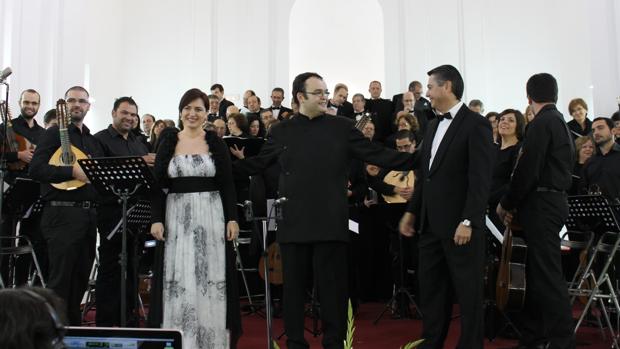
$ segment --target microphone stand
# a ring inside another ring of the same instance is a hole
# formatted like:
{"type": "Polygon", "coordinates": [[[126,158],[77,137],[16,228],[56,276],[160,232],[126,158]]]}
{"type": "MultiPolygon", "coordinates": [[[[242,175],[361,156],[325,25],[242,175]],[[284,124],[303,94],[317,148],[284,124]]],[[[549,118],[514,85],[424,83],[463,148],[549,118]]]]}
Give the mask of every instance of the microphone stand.
{"type": "Polygon", "coordinates": [[[267,349],[274,349],[274,345],[272,324],[273,320],[271,298],[271,293],[269,277],[268,254],[267,238],[268,232],[268,222],[273,220],[275,221],[282,220],[282,205],[288,200],[284,197],[274,200],[272,210],[269,210],[269,212],[266,217],[260,217],[254,216],[252,208],[252,202],[247,199],[244,203],[245,216],[247,221],[253,221],[255,225],[259,220],[262,225],[262,238],[263,236],[262,246],[263,250],[262,255],[264,259],[263,267],[264,275],[265,299],[265,308],[267,324],[267,349]],[[274,208],[276,212],[275,217],[271,213],[274,208]]]}
{"type": "MultiPolygon", "coordinates": [[[[2,130],[2,151],[0,155],[0,193],[4,194],[4,179],[6,174],[7,168],[6,150],[9,148],[9,143],[7,129],[8,121],[9,123],[8,116],[9,84],[5,82],[0,83],[6,87],[5,98],[4,104],[0,104],[0,114],[2,118],[2,122],[4,126],[2,130]]],[[[3,227],[4,217],[0,214],[0,236],[3,236],[3,227]]],[[[4,195],[0,195],[0,208],[2,208],[4,203],[3,200],[4,195]]]]}
{"type": "MultiPolygon", "coordinates": [[[[8,118],[9,84],[5,82],[0,83],[6,87],[5,100],[3,104],[0,104],[0,115],[4,126],[2,130],[2,140],[0,157],[0,237],[4,235],[4,216],[1,212],[3,212],[4,200],[4,187],[5,177],[7,170],[7,165],[6,152],[9,147],[9,142],[7,135],[8,118]]],[[[0,273],[0,288],[5,288],[4,282],[2,282],[2,276],[0,273]]],[[[2,264],[2,258],[0,258],[0,271],[2,264]]]]}

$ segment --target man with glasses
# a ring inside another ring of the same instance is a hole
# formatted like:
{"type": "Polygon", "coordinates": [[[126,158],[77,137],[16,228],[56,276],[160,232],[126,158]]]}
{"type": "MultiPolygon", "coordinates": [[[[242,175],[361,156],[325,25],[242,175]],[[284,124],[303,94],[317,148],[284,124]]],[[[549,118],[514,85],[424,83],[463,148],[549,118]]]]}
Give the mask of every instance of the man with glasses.
{"type": "Polygon", "coordinates": [[[260,173],[270,165],[278,161],[281,167],[278,195],[287,198],[282,207],[283,219],[278,223],[277,239],[281,248],[284,283],[283,289],[284,309],[284,319],[288,348],[309,348],[304,336],[304,306],[309,267],[313,265],[316,290],[321,307],[320,314],[324,331],[323,344],[324,348],[342,348],[346,331],[348,252],[349,243],[347,185],[350,161],[355,158],[386,168],[410,169],[413,164],[413,155],[406,153],[400,153],[370,142],[348,118],[326,115],[329,93],[321,76],[315,73],[303,73],[296,77],[292,85],[293,102],[299,104],[299,114],[290,120],[272,126],[266,142],[257,156],[237,161],[234,166],[235,172],[241,175],[251,175],[260,173]]]}
{"type": "MultiPolygon", "coordinates": [[[[73,167],[49,165],[49,160],[61,144],[59,127],[53,126],[46,130],[42,136],[32,159],[30,170],[32,178],[41,182],[41,194],[44,206],[41,222],[42,234],[48,245],[49,267],[48,287],[55,291],[66,303],[70,325],[81,325],[80,304],[88,283],[89,276],[95,253],[97,215],[95,205],[97,194],[77,162],[73,167]],[[52,186],[51,183],[60,183],[74,179],[79,180],[87,184],[73,190],[60,190],[52,186]]],[[[74,86],[67,90],[65,97],[70,122],[67,126],[67,131],[71,144],[90,157],[100,157],[104,155],[100,145],[83,122],[90,107],[88,90],[80,86],[74,86]]]]}

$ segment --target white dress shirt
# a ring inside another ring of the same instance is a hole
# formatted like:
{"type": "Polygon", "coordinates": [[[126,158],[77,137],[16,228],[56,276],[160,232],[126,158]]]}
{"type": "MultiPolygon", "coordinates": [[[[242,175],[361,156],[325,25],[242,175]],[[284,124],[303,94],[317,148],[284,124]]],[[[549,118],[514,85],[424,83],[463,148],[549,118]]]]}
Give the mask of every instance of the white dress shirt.
{"type": "MultiPolygon", "coordinates": [[[[429,164],[429,171],[431,167],[436,154],[439,147],[451,123],[457,115],[458,112],[463,105],[463,101],[459,101],[456,105],[452,107],[449,111],[453,119],[443,119],[439,124],[432,142],[431,156],[429,164]]],[[[443,115],[442,113],[437,115],[443,115]]]]}

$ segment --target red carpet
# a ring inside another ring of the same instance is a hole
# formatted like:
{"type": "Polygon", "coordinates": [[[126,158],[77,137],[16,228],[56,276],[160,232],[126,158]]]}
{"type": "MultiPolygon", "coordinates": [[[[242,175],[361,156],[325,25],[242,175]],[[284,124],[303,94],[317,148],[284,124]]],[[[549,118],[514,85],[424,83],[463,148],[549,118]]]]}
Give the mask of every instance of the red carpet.
{"type": "MultiPolygon", "coordinates": [[[[393,349],[398,349],[403,345],[421,337],[421,321],[408,319],[396,320],[391,318],[389,313],[386,313],[377,325],[373,325],[373,321],[383,309],[384,305],[377,303],[361,304],[359,312],[355,320],[355,332],[354,349],[393,349]]],[[[252,349],[267,348],[266,333],[266,323],[265,319],[255,314],[250,315],[244,315],[242,319],[243,323],[244,334],[239,343],[239,349],[252,349]]],[[[577,348],[611,348],[610,342],[603,341],[599,329],[592,327],[582,327],[577,334],[577,348]]],[[[456,318],[451,325],[445,348],[455,348],[458,339],[460,324],[456,318]]],[[[500,338],[491,342],[485,339],[484,348],[509,348],[516,345],[516,341],[500,338]]],[[[321,337],[314,337],[306,331],[306,338],[310,344],[311,348],[321,348],[320,342],[321,337]]],[[[283,333],[282,319],[274,319],[274,327],[273,332],[276,337],[283,333]]],[[[277,342],[282,349],[286,348],[284,336],[277,342]]],[[[311,319],[306,319],[307,328],[312,328],[311,319]]]]}
{"type": "MultiPolygon", "coordinates": [[[[384,308],[384,304],[376,303],[361,304],[355,323],[354,349],[397,349],[409,342],[420,338],[422,325],[421,320],[403,319],[392,319],[388,311],[375,326],[373,322],[384,308]]],[[[242,315],[242,320],[244,333],[238,344],[238,349],[267,349],[266,320],[257,314],[242,315]]],[[[582,326],[577,334],[577,348],[597,349],[610,348],[611,344],[607,331],[607,341],[603,340],[600,331],[597,327],[582,326]]],[[[455,348],[459,336],[460,324],[458,318],[452,321],[448,337],[445,344],[445,348],[455,348]]],[[[516,346],[516,341],[503,338],[498,338],[492,342],[485,338],[484,347],[496,349],[510,348],[516,346]]],[[[306,338],[312,348],[321,348],[321,336],[315,337],[306,330],[306,338]]],[[[283,333],[283,324],[282,319],[274,319],[273,333],[276,338],[283,333]]],[[[282,349],[286,348],[286,337],[282,336],[277,342],[282,349]]],[[[95,311],[90,311],[87,315],[87,321],[94,320],[95,311]]],[[[312,329],[312,319],[306,318],[306,329],[312,329]]],[[[579,316],[576,310],[573,316],[579,316]]]]}

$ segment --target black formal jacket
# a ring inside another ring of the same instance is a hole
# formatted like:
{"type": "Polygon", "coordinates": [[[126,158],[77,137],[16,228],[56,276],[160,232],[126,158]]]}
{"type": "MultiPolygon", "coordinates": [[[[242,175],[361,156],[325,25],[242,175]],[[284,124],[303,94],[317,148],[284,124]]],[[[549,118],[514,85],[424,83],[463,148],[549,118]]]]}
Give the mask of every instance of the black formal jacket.
{"type": "MultiPolygon", "coordinates": [[[[216,167],[216,173],[215,177],[222,201],[224,210],[225,221],[237,220],[236,197],[231,168],[231,162],[229,150],[224,142],[213,131],[206,131],[205,138],[216,167]]],[[[165,214],[165,196],[160,188],[170,187],[170,179],[168,175],[168,166],[174,154],[178,139],[177,135],[179,131],[175,128],[165,128],[160,135],[160,142],[155,161],[154,172],[159,188],[154,190],[151,201],[151,222],[164,222],[165,214]]],[[[231,347],[235,346],[236,341],[241,335],[241,324],[239,298],[237,282],[237,272],[234,265],[235,260],[232,242],[226,240],[226,273],[227,303],[226,326],[231,332],[231,347]]],[[[158,242],[154,267],[155,274],[151,303],[154,312],[149,314],[149,326],[159,327],[162,320],[162,299],[163,252],[164,244],[158,242]]]]}
{"type": "Polygon", "coordinates": [[[575,146],[566,123],[562,115],[552,103],[542,107],[535,117],[533,121],[529,123],[519,159],[512,175],[508,192],[501,200],[502,207],[507,210],[518,209],[522,205],[526,205],[531,194],[541,190],[551,190],[562,192],[569,190],[572,184],[572,172],[575,161],[575,146]]]}
{"type": "Polygon", "coordinates": [[[367,99],[366,101],[365,108],[371,113],[376,115],[373,121],[375,120],[375,139],[376,139],[382,142],[390,135],[394,121],[393,115],[394,111],[394,104],[389,100],[380,98],[378,99],[367,99]]]}
{"type": "MultiPolygon", "coordinates": [[[[287,113],[289,116],[290,117],[293,113],[292,109],[286,107],[282,105],[281,105],[279,109],[279,112],[276,119],[281,120],[285,119],[282,116],[283,113],[287,113]]],[[[272,111],[273,113],[274,107],[272,106],[268,108],[267,109],[272,111]]]]}
{"type": "Polygon", "coordinates": [[[293,118],[275,125],[271,128],[266,142],[258,156],[238,161],[234,164],[234,171],[250,175],[256,174],[274,161],[278,161],[281,167],[279,182],[279,195],[288,199],[283,208],[284,219],[278,224],[277,240],[282,243],[301,243],[327,241],[349,241],[347,187],[350,163],[353,158],[362,160],[386,168],[409,170],[413,165],[413,155],[406,153],[400,153],[371,142],[356,128],[351,120],[339,116],[321,115],[311,119],[301,114],[296,114],[293,118]]]}
{"type": "Polygon", "coordinates": [[[578,122],[574,119],[566,123],[568,127],[571,132],[571,136],[575,139],[581,136],[585,136],[591,133],[592,129],[592,121],[588,118],[586,116],[585,123],[585,129],[582,129],[578,122]]]}
{"type": "Polygon", "coordinates": [[[430,121],[423,145],[418,155],[416,184],[411,202],[408,206],[407,211],[415,214],[420,224],[421,234],[430,229],[435,233],[447,239],[453,236],[458,225],[466,218],[471,221],[474,232],[482,230],[485,225],[485,215],[490,188],[495,152],[490,123],[483,117],[462,105],[449,126],[439,146],[431,168],[429,168],[433,140],[439,123],[439,118],[430,121]]]}
{"type": "Polygon", "coordinates": [[[229,106],[233,105],[235,104],[229,101],[225,98],[224,98],[220,101],[219,108],[219,114],[225,121],[226,117],[226,111],[229,106]]]}
{"type": "MultiPolygon", "coordinates": [[[[18,117],[11,120],[12,128],[15,133],[27,139],[31,144],[37,145],[41,137],[46,130],[42,127],[34,120],[34,124],[32,128],[28,126],[26,119],[21,114],[18,117]]],[[[28,178],[28,165],[21,170],[9,170],[4,179],[9,183],[13,183],[17,177],[28,178]]],[[[10,152],[6,148],[5,157],[9,163],[18,161],[18,152],[10,152]]],[[[0,127],[0,144],[3,144],[4,132],[5,125],[3,123],[0,127]]]]}

